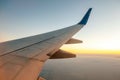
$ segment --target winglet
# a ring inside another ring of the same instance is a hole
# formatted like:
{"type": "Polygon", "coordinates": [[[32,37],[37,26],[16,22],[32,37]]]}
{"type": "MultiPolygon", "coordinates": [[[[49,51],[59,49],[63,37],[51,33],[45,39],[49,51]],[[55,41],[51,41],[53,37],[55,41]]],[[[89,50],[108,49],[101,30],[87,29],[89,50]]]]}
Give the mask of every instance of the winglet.
{"type": "Polygon", "coordinates": [[[92,8],[89,8],[89,9],[85,15],[82,19],[78,24],[86,25],[87,22],[91,12],[92,8]]]}

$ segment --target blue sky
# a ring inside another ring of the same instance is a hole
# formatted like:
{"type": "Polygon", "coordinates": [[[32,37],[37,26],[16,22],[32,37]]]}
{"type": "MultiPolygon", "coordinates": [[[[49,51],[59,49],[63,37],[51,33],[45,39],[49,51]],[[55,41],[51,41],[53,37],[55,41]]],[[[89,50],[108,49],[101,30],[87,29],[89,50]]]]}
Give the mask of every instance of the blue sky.
{"type": "Polygon", "coordinates": [[[79,49],[107,49],[120,50],[120,4],[120,0],[0,0],[0,42],[24,37],[39,34],[44,33],[50,31],[51,31],[69,26],[70,26],[79,22],[84,15],[88,9],[88,8],[92,7],[93,9],[89,20],[87,25],[79,32],[73,37],[83,40],[85,42],[82,44],[71,45],[68,47],[79,49]]]}

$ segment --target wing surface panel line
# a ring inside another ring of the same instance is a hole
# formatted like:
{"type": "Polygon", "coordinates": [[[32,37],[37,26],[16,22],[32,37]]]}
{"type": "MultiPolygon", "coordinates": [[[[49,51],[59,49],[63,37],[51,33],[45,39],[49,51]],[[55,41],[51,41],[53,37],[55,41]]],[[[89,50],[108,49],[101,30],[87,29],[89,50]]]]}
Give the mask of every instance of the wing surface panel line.
{"type": "Polygon", "coordinates": [[[15,50],[7,53],[5,53],[1,55],[0,56],[0,57],[11,53],[14,52],[21,50],[28,47],[32,46],[36,44],[39,44],[40,43],[51,39],[55,37],[53,35],[52,37],[39,42],[26,46],[15,50]]]}

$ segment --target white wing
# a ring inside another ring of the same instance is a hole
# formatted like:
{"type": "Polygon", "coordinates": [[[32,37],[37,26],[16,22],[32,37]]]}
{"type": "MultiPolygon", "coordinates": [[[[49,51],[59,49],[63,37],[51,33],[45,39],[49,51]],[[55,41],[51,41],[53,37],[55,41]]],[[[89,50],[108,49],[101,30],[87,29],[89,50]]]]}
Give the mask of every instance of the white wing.
{"type": "Polygon", "coordinates": [[[50,58],[53,54],[58,51],[61,46],[68,41],[70,42],[71,37],[83,27],[87,22],[89,15],[91,11],[91,7],[83,18],[81,22],[75,25],[62,29],[51,32],[50,32],[43,34],[29,37],[6,42],[0,43],[0,80],[37,80],[40,72],[45,61],[50,58]]]}

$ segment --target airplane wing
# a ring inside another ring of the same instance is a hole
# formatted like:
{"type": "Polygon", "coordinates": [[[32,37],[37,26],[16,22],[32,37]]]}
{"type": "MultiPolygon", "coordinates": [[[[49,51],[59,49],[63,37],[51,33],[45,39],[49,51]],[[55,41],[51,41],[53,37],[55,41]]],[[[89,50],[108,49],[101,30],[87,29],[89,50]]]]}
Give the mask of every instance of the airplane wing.
{"type": "Polygon", "coordinates": [[[1,43],[0,44],[0,80],[40,80],[39,75],[39,74],[41,71],[43,65],[46,60],[50,58],[54,59],[57,58],[68,58],[75,57],[75,55],[74,54],[70,54],[67,52],[58,49],[63,45],[63,44],[68,43],[68,44],[81,42],[81,41],[74,39],[71,38],[74,34],[80,30],[84,25],[86,25],[88,19],[91,12],[92,8],[90,8],[85,15],[81,21],[77,24],[69,27],[54,31],[38,35],[28,37],[20,39],[9,41],[1,43]]]}

